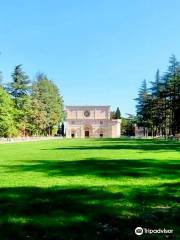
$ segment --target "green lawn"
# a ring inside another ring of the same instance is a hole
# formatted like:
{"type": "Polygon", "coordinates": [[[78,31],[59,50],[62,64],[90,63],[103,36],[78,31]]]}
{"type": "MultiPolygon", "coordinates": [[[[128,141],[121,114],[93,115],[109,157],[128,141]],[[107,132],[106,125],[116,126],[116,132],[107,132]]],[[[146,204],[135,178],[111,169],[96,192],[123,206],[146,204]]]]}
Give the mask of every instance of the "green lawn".
{"type": "Polygon", "coordinates": [[[178,208],[180,167],[179,163],[180,157],[180,142],[170,142],[150,140],[127,140],[123,139],[85,140],[59,140],[6,144],[0,144],[0,240],[20,240],[24,239],[43,240],[75,240],[94,240],[98,239],[117,240],[121,239],[125,240],[136,239],[134,228],[138,226],[154,229],[159,228],[174,229],[174,234],[169,236],[159,234],[138,236],[137,239],[180,239],[178,232],[178,222],[180,222],[178,208]]]}

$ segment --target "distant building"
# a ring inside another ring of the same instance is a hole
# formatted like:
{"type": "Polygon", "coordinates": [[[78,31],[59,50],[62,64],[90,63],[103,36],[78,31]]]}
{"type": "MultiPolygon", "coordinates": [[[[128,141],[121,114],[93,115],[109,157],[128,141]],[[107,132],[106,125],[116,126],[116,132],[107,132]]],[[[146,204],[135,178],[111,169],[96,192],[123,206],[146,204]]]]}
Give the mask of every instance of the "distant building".
{"type": "Polygon", "coordinates": [[[135,132],[135,136],[138,137],[144,137],[145,136],[144,132],[144,128],[142,127],[138,127],[135,123],[135,128],[134,126],[135,132]]]}
{"type": "Polygon", "coordinates": [[[66,137],[69,138],[99,138],[103,137],[110,138],[116,138],[120,137],[121,133],[121,120],[119,119],[110,119],[110,106],[66,106],[66,120],[65,127],[66,137]]]}

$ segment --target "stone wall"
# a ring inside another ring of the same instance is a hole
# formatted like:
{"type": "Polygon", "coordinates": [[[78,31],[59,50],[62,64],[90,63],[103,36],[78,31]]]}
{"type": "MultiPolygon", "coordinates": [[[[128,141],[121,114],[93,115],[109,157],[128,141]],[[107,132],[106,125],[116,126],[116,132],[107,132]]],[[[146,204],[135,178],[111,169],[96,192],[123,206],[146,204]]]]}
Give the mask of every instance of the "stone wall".
{"type": "Polygon", "coordinates": [[[61,139],[63,137],[17,137],[13,138],[0,138],[0,144],[6,143],[10,143],[23,142],[38,141],[53,140],[61,139]]]}

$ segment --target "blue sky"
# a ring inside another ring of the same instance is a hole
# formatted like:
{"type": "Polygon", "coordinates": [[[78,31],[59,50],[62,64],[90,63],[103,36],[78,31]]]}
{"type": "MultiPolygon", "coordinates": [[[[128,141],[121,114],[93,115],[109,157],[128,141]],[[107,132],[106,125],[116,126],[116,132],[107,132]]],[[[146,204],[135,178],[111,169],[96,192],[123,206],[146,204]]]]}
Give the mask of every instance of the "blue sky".
{"type": "Polygon", "coordinates": [[[24,70],[33,80],[37,72],[45,72],[59,87],[64,98],[65,104],[70,105],[111,105],[114,110],[118,105],[123,113],[135,113],[135,101],[133,100],[137,95],[138,88],[145,77],[149,81],[153,80],[158,67],[162,73],[166,70],[168,63],[169,56],[174,53],[180,60],[180,0],[171,0],[96,0],[33,0],[29,1],[19,0],[0,0],[0,69],[3,73],[4,81],[8,81],[15,65],[22,64],[24,70]]]}

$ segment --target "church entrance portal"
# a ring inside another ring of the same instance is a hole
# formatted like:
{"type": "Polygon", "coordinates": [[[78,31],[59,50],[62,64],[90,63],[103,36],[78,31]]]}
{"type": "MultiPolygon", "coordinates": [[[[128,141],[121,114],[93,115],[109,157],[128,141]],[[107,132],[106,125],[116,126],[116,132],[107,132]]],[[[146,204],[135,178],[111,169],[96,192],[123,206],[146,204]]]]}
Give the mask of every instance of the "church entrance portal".
{"type": "Polygon", "coordinates": [[[85,137],[88,138],[89,138],[89,131],[87,129],[85,132],[85,137]]]}
{"type": "Polygon", "coordinates": [[[76,133],[74,129],[72,129],[71,132],[71,138],[75,138],[75,133],[76,133]]]}

